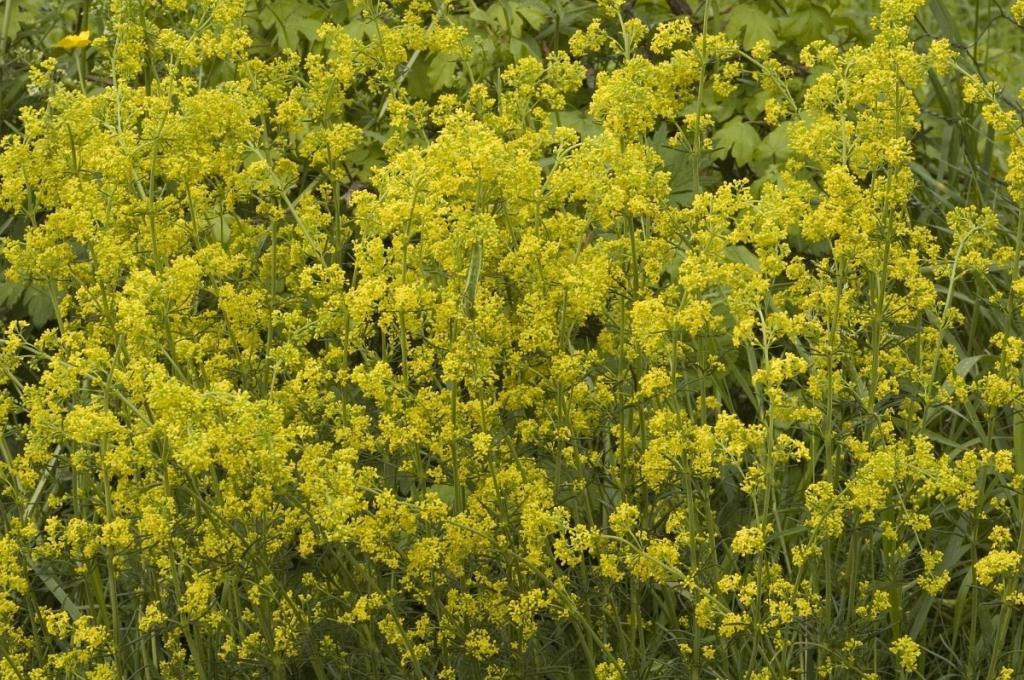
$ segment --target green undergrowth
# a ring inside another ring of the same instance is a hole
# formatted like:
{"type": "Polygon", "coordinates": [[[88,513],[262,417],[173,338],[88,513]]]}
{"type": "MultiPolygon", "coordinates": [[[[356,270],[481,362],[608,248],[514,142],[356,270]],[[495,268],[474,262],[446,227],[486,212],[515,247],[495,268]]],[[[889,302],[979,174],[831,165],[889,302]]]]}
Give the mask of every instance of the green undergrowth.
{"type": "Polygon", "coordinates": [[[527,0],[62,2],[8,0],[0,24],[0,270],[0,381],[0,678],[803,678],[1013,678],[1024,669],[1024,277],[1024,132],[1021,103],[1024,6],[930,0],[742,2],[527,0]]]}

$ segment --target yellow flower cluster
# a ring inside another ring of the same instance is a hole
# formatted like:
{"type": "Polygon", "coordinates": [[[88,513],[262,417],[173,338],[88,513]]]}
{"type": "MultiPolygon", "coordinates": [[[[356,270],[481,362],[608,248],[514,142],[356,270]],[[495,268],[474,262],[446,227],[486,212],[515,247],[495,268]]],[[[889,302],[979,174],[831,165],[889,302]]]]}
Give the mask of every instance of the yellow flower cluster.
{"type": "Polygon", "coordinates": [[[475,3],[409,1],[342,3],[302,50],[265,58],[256,52],[242,0],[109,3],[109,40],[69,34],[56,45],[108,58],[110,85],[91,92],[52,81],[57,61],[35,74],[48,96],[0,146],[0,206],[24,234],[2,238],[6,284],[50,315],[39,324],[9,323],[0,350],[5,430],[0,440],[0,641],[5,677],[538,677],[581,664],[579,677],[771,677],[1006,676],[1022,659],[1024,464],[1023,222],[1024,126],[991,85],[968,78],[962,88],[1005,162],[1005,191],[979,207],[950,201],[937,220],[919,200],[933,159],[921,150],[927,103],[956,71],[950,42],[919,48],[911,29],[923,0],[883,0],[870,42],[842,47],[821,40],[802,47],[799,65],[765,39],[745,43],[685,17],[646,23],[643,3],[585,2],[568,45],[510,61],[492,78],[476,77],[482,48],[469,38],[472,21],[521,35],[545,3],[513,2],[504,22],[475,3]],[[457,93],[415,82],[439,71],[467,86],[457,93]],[[970,637],[991,627],[989,651],[970,637]]]}

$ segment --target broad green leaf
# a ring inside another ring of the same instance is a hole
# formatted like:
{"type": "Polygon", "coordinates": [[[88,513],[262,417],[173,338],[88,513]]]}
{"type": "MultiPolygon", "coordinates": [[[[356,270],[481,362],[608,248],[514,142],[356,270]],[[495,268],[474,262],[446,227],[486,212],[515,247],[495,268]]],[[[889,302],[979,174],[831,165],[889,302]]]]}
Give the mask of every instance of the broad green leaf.
{"type": "Polygon", "coordinates": [[[371,22],[365,20],[357,17],[353,17],[341,27],[351,37],[361,42],[366,36],[371,34],[373,30],[373,26],[371,22]]]}
{"type": "Polygon", "coordinates": [[[736,38],[742,37],[742,45],[744,49],[749,49],[760,40],[767,40],[774,45],[779,42],[776,32],[778,25],[778,19],[765,13],[750,3],[740,3],[732,8],[727,15],[727,22],[726,33],[729,37],[736,38]]]}
{"type": "Polygon", "coordinates": [[[728,261],[744,264],[755,271],[760,271],[760,262],[758,257],[745,245],[731,245],[724,248],[724,255],[728,261]]]}
{"type": "Polygon", "coordinates": [[[717,131],[713,134],[716,150],[724,156],[726,152],[733,157],[739,166],[748,165],[753,158],[754,153],[761,141],[760,137],[753,126],[745,122],[739,117],[734,117],[717,131]]]}
{"type": "Polygon", "coordinates": [[[38,328],[43,326],[50,321],[56,318],[54,308],[50,298],[47,292],[40,288],[35,286],[30,286],[26,288],[23,297],[23,301],[29,314],[30,320],[33,325],[38,328]]]}
{"type": "Polygon", "coordinates": [[[232,229],[231,228],[236,218],[231,214],[219,214],[212,212],[207,215],[207,220],[212,236],[215,241],[225,245],[230,242],[232,229]]]}
{"type": "Polygon", "coordinates": [[[307,41],[312,42],[324,20],[324,13],[322,9],[301,0],[278,0],[272,3],[266,3],[259,16],[262,23],[268,28],[274,28],[277,34],[275,42],[282,48],[295,49],[300,48],[300,37],[305,37],[307,41]]]}
{"type": "Polygon", "coordinates": [[[470,18],[490,26],[496,33],[517,36],[521,35],[522,31],[523,19],[515,13],[510,12],[506,3],[496,2],[485,9],[477,8],[470,12],[470,18]]]}
{"type": "Polygon", "coordinates": [[[442,55],[436,55],[429,60],[419,59],[415,60],[409,69],[404,82],[407,90],[410,96],[416,99],[429,99],[436,90],[433,78],[429,73],[437,57],[442,55]]]}
{"type": "Polygon", "coordinates": [[[815,6],[810,6],[798,10],[786,17],[780,18],[778,34],[784,39],[800,45],[806,44],[827,34],[832,24],[832,17],[825,9],[815,6]]]}
{"type": "Polygon", "coordinates": [[[754,152],[753,159],[759,161],[765,160],[773,162],[782,162],[789,154],[789,142],[787,128],[785,124],[771,131],[770,133],[760,140],[754,152]]]}
{"type": "Polygon", "coordinates": [[[757,120],[761,118],[767,101],[772,98],[771,94],[767,92],[761,91],[753,93],[746,93],[739,89],[729,100],[735,101],[734,110],[738,113],[742,112],[743,116],[749,120],[757,120]]]}
{"type": "Polygon", "coordinates": [[[509,48],[512,55],[517,60],[527,56],[533,56],[538,58],[541,56],[541,52],[535,40],[529,36],[523,36],[521,37],[511,37],[509,43],[509,48]]]}
{"type": "Polygon", "coordinates": [[[550,19],[550,11],[545,2],[530,1],[515,3],[514,10],[534,31],[541,29],[550,19]]]}
{"type": "Polygon", "coordinates": [[[570,111],[551,112],[551,121],[554,126],[560,126],[572,128],[584,137],[598,135],[601,131],[600,126],[590,117],[579,111],[570,111]]]}
{"type": "Polygon", "coordinates": [[[431,86],[433,92],[449,87],[454,83],[456,70],[459,62],[458,58],[452,55],[446,54],[434,54],[430,59],[426,71],[426,76],[431,86]]]}
{"type": "Polygon", "coordinates": [[[10,308],[17,304],[21,298],[26,288],[25,284],[21,282],[3,281],[0,285],[0,308],[10,308]]]}
{"type": "Polygon", "coordinates": [[[45,7],[42,2],[21,0],[7,0],[0,11],[0,17],[6,14],[7,28],[6,38],[10,40],[23,29],[40,23],[40,18],[52,15],[52,9],[45,7]]]}
{"type": "Polygon", "coordinates": [[[427,488],[427,493],[434,493],[451,508],[454,509],[456,501],[456,495],[455,486],[448,484],[435,484],[427,488]]]}

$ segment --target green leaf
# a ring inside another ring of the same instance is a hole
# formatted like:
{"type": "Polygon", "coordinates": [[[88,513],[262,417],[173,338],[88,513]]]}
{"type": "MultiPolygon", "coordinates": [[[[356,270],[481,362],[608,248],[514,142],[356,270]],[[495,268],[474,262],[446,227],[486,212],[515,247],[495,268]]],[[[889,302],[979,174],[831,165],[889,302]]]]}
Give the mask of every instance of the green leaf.
{"type": "Polygon", "coordinates": [[[6,37],[8,41],[8,47],[17,34],[26,29],[33,32],[43,31],[47,32],[62,23],[62,17],[60,12],[55,12],[53,7],[44,0],[6,0],[4,4],[0,5],[0,19],[6,21],[6,37]]]}
{"type": "Polygon", "coordinates": [[[449,87],[455,82],[455,74],[459,61],[458,57],[448,54],[434,54],[430,59],[426,71],[426,76],[433,92],[449,87]]]}
{"type": "Polygon", "coordinates": [[[739,166],[748,165],[753,158],[754,153],[761,141],[760,137],[755,128],[738,117],[734,117],[713,134],[713,138],[718,152],[723,156],[727,153],[733,157],[739,166]]]}
{"type": "Polygon", "coordinates": [[[25,291],[26,285],[21,282],[3,281],[0,285],[0,308],[9,309],[14,306],[17,305],[25,291]]]}
{"type": "Polygon", "coordinates": [[[280,48],[287,49],[298,49],[301,44],[300,38],[304,37],[309,43],[315,40],[317,32],[323,23],[325,16],[322,9],[300,0],[278,0],[272,3],[266,3],[259,15],[260,21],[268,28],[274,28],[276,32],[276,37],[275,41],[280,48]]]}
{"type": "Polygon", "coordinates": [[[478,242],[473,247],[470,254],[470,263],[464,288],[462,304],[463,312],[467,318],[473,319],[476,315],[475,306],[475,301],[478,287],[482,264],[482,244],[478,242]]]}
{"type": "Polygon", "coordinates": [[[49,593],[54,597],[61,606],[62,609],[68,613],[72,620],[78,620],[82,615],[82,610],[64,589],[59,582],[53,575],[49,568],[42,562],[38,562],[34,560],[28,560],[36,577],[40,579],[49,593]]]}
{"type": "Polygon", "coordinates": [[[31,322],[35,327],[39,328],[56,318],[55,311],[49,295],[42,289],[38,287],[30,285],[25,291],[23,297],[31,322]]]}
{"type": "Polygon", "coordinates": [[[727,14],[728,23],[726,29],[726,35],[735,39],[742,37],[742,45],[744,49],[750,49],[754,44],[763,39],[776,46],[779,42],[776,32],[778,25],[778,19],[749,4],[744,3],[734,6],[727,14]]]}
{"type": "Polygon", "coordinates": [[[231,238],[231,227],[236,218],[231,214],[220,214],[212,212],[207,215],[207,220],[212,236],[215,241],[225,245],[229,243],[231,238]]]}
{"type": "Polygon", "coordinates": [[[541,51],[538,45],[534,39],[527,35],[520,37],[512,37],[509,41],[509,49],[514,59],[521,59],[527,56],[532,56],[537,58],[541,58],[541,51]]]}
{"type": "Polygon", "coordinates": [[[434,63],[435,59],[441,55],[435,55],[433,59],[428,60],[422,59],[416,59],[408,71],[407,76],[404,82],[407,90],[410,96],[416,99],[429,99],[436,90],[429,72],[434,63]]]}
{"type": "Polygon", "coordinates": [[[781,162],[787,158],[789,153],[789,142],[787,129],[787,125],[783,125],[773,130],[760,141],[755,150],[753,159],[759,161],[781,162]]]}
{"type": "Polygon", "coordinates": [[[745,245],[729,245],[724,250],[725,257],[728,261],[743,264],[755,271],[760,271],[760,262],[758,257],[745,245]]]}
{"type": "Polygon", "coordinates": [[[488,25],[495,33],[517,36],[521,35],[523,19],[515,14],[509,12],[505,3],[497,2],[484,9],[476,8],[470,12],[470,18],[488,25]]]}
{"type": "Polygon", "coordinates": [[[788,16],[781,19],[779,23],[779,35],[786,40],[799,45],[803,45],[827,35],[832,28],[832,17],[825,9],[815,6],[810,6],[801,9],[788,16]]]}
{"type": "Polygon", "coordinates": [[[427,493],[434,493],[451,508],[454,509],[456,498],[456,492],[455,487],[449,484],[436,484],[430,486],[426,489],[427,493]]]}
{"type": "Polygon", "coordinates": [[[345,23],[342,27],[345,33],[356,40],[361,41],[367,36],[372,34],[373,26],[372,22],[354,16],[352,19],[345,23]]]}
{"type": "Polygon", "coordinates": [[[970,374],[978,363],[988,355],[975,355],[961,359],[955,368],[955,372],[959,377],[964,378],[970,374]]]}
{"type": "Polygon", "coordinates": [[[681,201],[683,193],[692,193],[690,184],[692,180],[692,158],[690,154],[676,147],[668,145],[668,125],[662,121],[651,135],[651,143],[661,158],[665,169],[670,175],[670,186],[672,193],[669,199],[678,205],[681,201]]]}
{"type": "Polygon", "coordinates": [[[928,4],[928,8],[936,21],[941,32],[940,35],[949,39],[954,43],[959,43],[961,39],[959,23],[950,15],[943,2],[939,0],[929,0],[928,4]]]}
{"type": "Polygon", "coordinates": [[[550,19],[550,10],[545,2],[540,2],[536,0],[532,1],[526,1],[513,4],[514,12],[520,16],[534,31],[540,30],[550,19]]]}
{"type": "Polygon", "coordinates": [[[552,112],[550,117],[552,125],[572,128],[584,137],[594,136],[601,133],[601,127],[589,116],[579,111],[570,110],[566,111],[552,112]]]}

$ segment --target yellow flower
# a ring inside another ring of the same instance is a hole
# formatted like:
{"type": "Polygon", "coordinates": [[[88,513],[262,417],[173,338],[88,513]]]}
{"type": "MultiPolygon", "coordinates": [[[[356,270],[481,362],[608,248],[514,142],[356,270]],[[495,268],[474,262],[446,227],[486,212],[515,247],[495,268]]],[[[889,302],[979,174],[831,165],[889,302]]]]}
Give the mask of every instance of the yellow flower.
{"type": "Polygon", "coordinates": [[[1010,575],[1017,571],[1022,559],[1021,555],[1015,551],[1003,550],[994,550],[978,560],[974,568],[977,582],[984,586],[991,585],[999,575],[1010,575]]]}
{"type": "Polygon", "coordinates": [[[904,636],[894,641],[889,650],[896,656],[902,669],[907,672],[913,672],[916,668],[918,659],[921,654],[920,646],[908,636],[904,636]]]}
{"type": "Polygon", "coordinates": [[[54,46],[69,51],[74,49],[88,46],[90,43],[90,31],[86,30],[74,35],[67,35],[57,42],[54,46]]]}
{"type": "Polygon", "coordinates": [[[596,680],[621,680],[624,676],[624,662],[620,659],[615,659],[611,661],[600,662],[594,669],[594,673],[596,680]]]}
{"type": "Polygon", "coordinates": [[[765,547],[765,530],[758,527],[741,527],[736,533],[731,545],[733,552],[738,555],[753,555],[762,552],[765,547]]]}
{"type": "Polygon", "coordinates": [[[496,655],[499,651],[498,647],[488,633],[488,632],[482,629],[477,628],[472,630],[467,634],[466,641],[466,648],[473,657],[479,660],[483,660],[496,655]]]}
{"type": "Polygon", "coordinates": [[[1024,0],[1017,0],[1011,8],[1010,12],[1014,19],[1016,21],[1020,24],[1024,24],[1024,0]]]}

